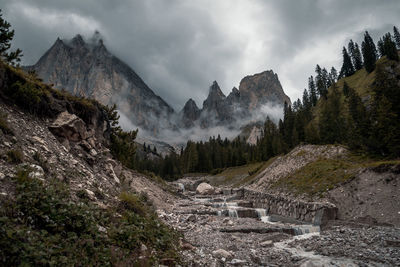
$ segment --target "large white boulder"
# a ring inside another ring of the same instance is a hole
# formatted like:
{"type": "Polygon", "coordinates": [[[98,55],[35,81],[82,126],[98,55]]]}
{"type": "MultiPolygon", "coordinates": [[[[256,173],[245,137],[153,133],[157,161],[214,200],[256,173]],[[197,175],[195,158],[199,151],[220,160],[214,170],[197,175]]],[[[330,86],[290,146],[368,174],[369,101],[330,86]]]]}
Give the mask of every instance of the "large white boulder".
{"type": "Polygon", "coordinates": [[[215,193],[215,188],[209,184],[207,183],[202,183],[198,185],[196,191],[197,194],[206,195],[210,195],[215,193]]]}

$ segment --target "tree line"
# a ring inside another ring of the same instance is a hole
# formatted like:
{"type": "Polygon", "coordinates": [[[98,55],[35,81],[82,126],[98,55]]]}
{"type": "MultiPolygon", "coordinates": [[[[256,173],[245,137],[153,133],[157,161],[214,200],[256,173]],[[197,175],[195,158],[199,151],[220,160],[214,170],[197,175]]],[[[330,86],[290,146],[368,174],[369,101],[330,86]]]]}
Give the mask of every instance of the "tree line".
{"type": "Polygon", "coordinates": [[[393,34],[387,33],[375,44],[369,33],[365,32],[361,47],[351,39],[347,48],[343,47],[343,62],[340,73],[333,67],[329,70],[318,65],[315,69],[315,75],[308,78],[308,89],[304,90],[302,100],[298,99],[291,105],[285,102],[283,118],[277,123],[273,122],[270,118],[266,118],[261,136],[257,141],[256,145],[247,144],[245,139],[239,137],[233,140],[211,137],[207,142],[196,142],[188,141],[185,148],[178,154],[174,153],[164,158],[140,167],[149,169],[167,179],[172,179],[180,176],[184,173],[197,172],[217,172],[227,167],[238,166],[254,162],[265,161],[275,156],[286,153],[299,144],[343,144],[356,151],[383,157],[400,157],[400,106],[399,61],[398,50],[400,46],[400,35],[398,29],[394,27],[393,34]],[[354,88],[345,82],[339,87],[338,80],[351,76],[363,68],[369,73],[375,71],[375,81],[372,86],[373,95],[367,97],[361,97],[354,88]],[[376,64],[377,60],[386,56],[390,64],[376,64]]]}

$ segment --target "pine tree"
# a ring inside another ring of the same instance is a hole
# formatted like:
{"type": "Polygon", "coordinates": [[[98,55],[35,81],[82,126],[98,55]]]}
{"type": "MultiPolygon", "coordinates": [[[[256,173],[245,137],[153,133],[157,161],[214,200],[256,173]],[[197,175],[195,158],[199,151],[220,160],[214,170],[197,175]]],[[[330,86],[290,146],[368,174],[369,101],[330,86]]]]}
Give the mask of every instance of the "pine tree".
{"type": "Polygon", "coordinates": [[[377,52],[376,47],[373,41],[368,32],[367,30],[364,35],[364,40],[362,43],[362,53],[364,60],[364,64],[365,68],[369,73],[373,71],[375,69],[377,57],[377,52]]]}
{"type": "Polygon", "coordinates": [[[323,68],[322,71],[322,82],[324,86],[324,90],[327,91],[330,86],[332,85],[329,74],[326,68],[323,68]]]}
{"type": "Polygon", "coordinates": [[[355,70],[359,70],[363,68],[363,64],[361,52],[358,44],[356,42],[354,45],[354,51],[352,51],[351,56],[355,70]]]}
{"type": "Polygon", "coordinates": [[[330,83],[333,84],[337,82],[338,76],[337,70],[333,67],[332,67],[330,72],[329,75],[330,83]]]}
{"type": "Polygon", "coordinates": [[[381,57],[382,57],[386,55],[384,47],[384,43],[382,39],[382,37],[377,43],[378,50],[380,58],[381,57]]]}
{"type": "Polygon", "coordinates": [[[392,38],[390,33],[388,33],[384,35],[383,40],[383,46],[384,52],[388,59],[399,61],[399,58],[395,43],[392,38]]]}
{"type": "Polygon", "coordinates": [[[355,72],[355,70],[350,57],[345,47],[344,46],[342,51],[343,57],[343,64],[340,73],[339,77],[343,78],[344,77],[348,77],[354,74],[355,72]]]}
{"type": "Polygon", "coordinates": [[[342,113],[342,108],[341,95],[337,87],[338,86],[333,86],[328,98],[324,101],[320,116],[319,123],[319,129],[320,137],[322,142],[327,144],[340,143],[344,140],[346,131],[347,131],[345,122],[344,117],[342,113]]]}
{"type": "Polygon", "coordinates": [[[394,38],[398,49],[400,49],[400,34],[396,26],[393,27],[394,34],[394,38]]]}
{"type": "Polygon", "coordinates": [[[8,51],[11,47],[11,42],[14,37],[14,30],[11,30],[11,25],[7,21],[2,18],[2,12],[0,8],[0,58],[13,65],[14,65],[20,62],[22,54],[22,52],[19,48],[14,51],[8,52],[8,51]]]}
{"type": "Polygon", "coordinates": [[[324,70],[318,65],[317,65],[315,70],[316,74],[316,79],[315,77],[316,83],[316,88],[320,96],[326,98],[327,96],[327,73],[325,68],[324,70]]]}
{"type": "Polygon", "coordinates": [[[347,141],[346,141],[349,146],[354,149],[361,149],[365,148],[366,141],[369,137],[370,129],[369,119],[365,108],[359,96],[354,89],[350,88],[345,82],[344,88],[347,87],[347,94],[346,94],[348,105],[349,112],[349,116],[347,122],[348,128],[349,126],[347,141]]]}
{"type": "Polygon", "coordinates": [[[308,87],[309,89],[309,93],[310,101],[313,107],[314,106],[315,106],[318,100],[318,98],[315,84],[313,76],[312,75],[309,79],[308,87]]]}
{"type": "Polygon", "coordinates": [[[308,93],[307,89],[304,89],[303,94],[303,99],[302,97],[303,105],[306,109],[307,109],[311,108],[312,104],[308,93]]]}
{"type": "Polygon", "coordinates": [[[379,65],[376,71],[376,80],[373,87],[374,93],[374,100],[371,109],[372,118],[371,119],[374,123],[371,129],[372,133],[368,144],[372,152],[387,156],[388,154],[396,157],[400,156],[400,107],[400,86],[397,78],[390,73],[383,65],[379,65]]]}

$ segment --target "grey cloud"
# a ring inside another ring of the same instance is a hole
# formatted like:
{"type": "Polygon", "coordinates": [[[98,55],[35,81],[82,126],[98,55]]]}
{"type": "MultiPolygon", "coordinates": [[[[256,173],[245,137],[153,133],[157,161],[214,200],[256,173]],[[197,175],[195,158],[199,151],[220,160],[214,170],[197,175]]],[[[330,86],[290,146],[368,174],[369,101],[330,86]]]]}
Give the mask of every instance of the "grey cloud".
{"type": "Polygon", "coordinates": [[[193,98],[200,107],[208,92],[208,88],[213,80],[217,80],[225,94],[228,94],[233,86],[238,86],[240,79],[246,75],[270,69],[278,73],[285,91],[293,100],[301,95],[307,81],[307,77],[312,74],[315,64],[340,67],[341,48],[351,38],[358,41],[362,38],[363,30],[368,29],[375,39],[399,23],[400,6],[397,0],[337,0],[280,0],[272,1],[252,0],[195,0],[191,1],[181,0],[84,0],[0,0],[5,18],[10,21],[16,31],[15,46],[24,49],[24,64],[33,64],[53,43],[57,37],[70,38],[78,32],[88,37],[96,28],[104,35],[105,43],[110,50],[130,65],[146,82],[152,89],[175,108],[179,110],[189,98],[193,98]]]}

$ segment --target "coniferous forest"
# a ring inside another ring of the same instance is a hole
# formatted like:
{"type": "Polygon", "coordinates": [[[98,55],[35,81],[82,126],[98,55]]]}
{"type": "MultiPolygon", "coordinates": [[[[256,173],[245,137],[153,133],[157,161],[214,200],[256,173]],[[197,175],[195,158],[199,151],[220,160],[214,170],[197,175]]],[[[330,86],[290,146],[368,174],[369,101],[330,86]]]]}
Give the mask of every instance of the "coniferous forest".
{"type": "Polygon", "coordinates": [[[308,88],[304,90],[302,99],[298,99],[291,105],[284,103],[283,118],[277,124],[267,117],[264,124],[263,133],[255,145],[248,144],[244,138],[238,137],[233,140],[223,139],[219,137],[210,137],[208,141],[202,142],[188,141],[184,149],[177,153],[156,159],[140,158],[136,156],[128,165],[140,171],[154,173],[168,180],[172,180],[180,177],[185,173],[217,173],[228,167],[239,166],[254,162],[265,161],[275,156],[287,153],[298,144],[344,144],[354,151],[372,156],[389,158],[400,156],[400,90],[399,77],[400,73],[398,49],[400,49],[400,35],[398,29],[394,26],[393,34],[387,33],[376,44],[366,31],[361,45],[350,39],[347,49],[343,47],[343,63],[339,73],[334,67],[329,70],[316,64],[315,75],[308,78],[308,88]],[[368,92],[361,92],[352,86],[352,78],[364,71],[368,79],[372,74],[375,80],[371,85],[368,92]]]}

